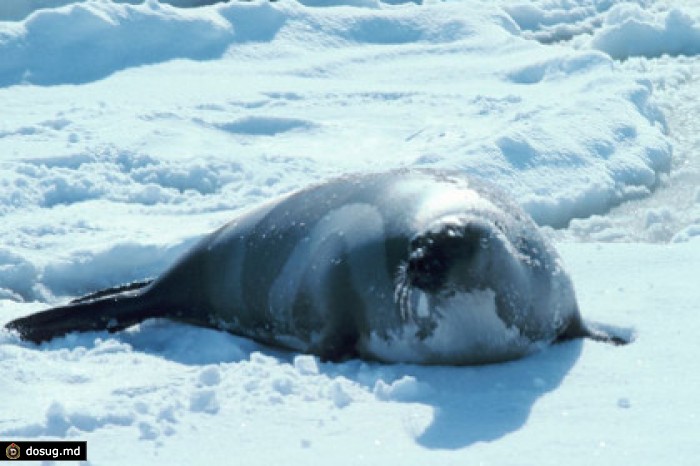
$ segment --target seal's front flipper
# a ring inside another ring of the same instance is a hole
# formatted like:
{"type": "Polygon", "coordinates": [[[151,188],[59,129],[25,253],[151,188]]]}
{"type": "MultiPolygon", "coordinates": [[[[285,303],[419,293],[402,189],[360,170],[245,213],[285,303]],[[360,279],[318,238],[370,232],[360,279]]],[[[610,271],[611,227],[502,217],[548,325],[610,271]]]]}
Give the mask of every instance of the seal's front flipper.
{"type": "Polygon", "coordinates": [[[610,326],[594,323],[588,323],[585,327],[588,333],[584,337],[594,340],[612,344],[618,346],[625,345],[632,342],[634,339],[634,334],[632,330],[628,329],[614,328],[610,326]]]}
{"type": "MultiPolygon", "coordinates": [[[[147,294],[134,291],[130,287],[127,291],[115,292],[111,289],[101,296],[99,292],[66,305],[53,308],[14,320],[7,324],[6,328],[17,331],[22,339],[38,343],[75,331],[80,332],[106,330],[113,332],[123,329],[152,317],[161,317],[162,311],[149,300],[147,294]],[[93,299],[89,297],[102,296],[93,299]]],[[[144,288],[144,286],[132,288],[144,288]]]]}
{"type": "Polygon", "coordinates": [[[600,324],[592,323],[586,323],[579,319],[571,323],[567,329],[557,339],[555,343],[562,342],[578,338],[586,338],[619,346],[628,344],[634,340],[634,334],[631,330],[627,329],[614,328],[610,326],[604,326],[600,324]]]}

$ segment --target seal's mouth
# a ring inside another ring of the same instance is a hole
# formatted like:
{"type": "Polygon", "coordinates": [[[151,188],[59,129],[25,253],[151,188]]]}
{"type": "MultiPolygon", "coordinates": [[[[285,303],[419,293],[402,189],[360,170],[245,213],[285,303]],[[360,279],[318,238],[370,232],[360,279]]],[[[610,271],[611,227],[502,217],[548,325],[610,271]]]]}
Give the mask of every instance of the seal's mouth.
{"type": "Polygon", "coordinates": [[[442,302],[455,295],[456,291],[446,283],[438,290],[427,290],[417,286],[408,270],[408,265],[404,263],[399,267],[396,277],[396,285],[394,293],[394,299],[397,305],[400,317],[403,322],[414,324],[416,328],[415,336],[421,340],[425,339],[431,336],[438,325],[439,319],[444,316],[440,311],[442,302]]]}
{"type": "Polygon", "coordinates": [[[409,271],[407,263],[402,263],[398,268],[395,280],[394,300],[397,304],[401,319],[406,322],[411,321],[417,322],[423,320],[428,319],[436,313],[435,301],[444,298],[448,298],[454,295],[456,291],[449,283],[442,283],[441,288],[431,289],[427,289],[419,285],[409,271]]]}

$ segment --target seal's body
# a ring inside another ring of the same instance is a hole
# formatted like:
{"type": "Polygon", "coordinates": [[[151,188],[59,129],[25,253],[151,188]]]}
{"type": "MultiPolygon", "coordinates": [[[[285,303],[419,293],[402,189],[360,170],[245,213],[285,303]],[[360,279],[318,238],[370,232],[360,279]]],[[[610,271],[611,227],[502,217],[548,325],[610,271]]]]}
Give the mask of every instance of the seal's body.
{"type": "Polygon", "coordinates": [[[492,186],[459,173],[423,170],[399,170],[383,173],[348,176],[285,195],[249,211],[208,236],[157,279],[98,292],[63,306],[12,321],[7,327],[17,329],[23,338],[39,342],[68,332],[103,329],[118,330],[152,317],[163,317],[226,330],[265,343],[336,360],[357,356],[373,360],[427,364],[478,364],[516,359],[558,339],[588,336],[609,341],[616,339],[588,329],[581,321],[571,281],[563,269],[557,253],[526,214],[492,186]]]}

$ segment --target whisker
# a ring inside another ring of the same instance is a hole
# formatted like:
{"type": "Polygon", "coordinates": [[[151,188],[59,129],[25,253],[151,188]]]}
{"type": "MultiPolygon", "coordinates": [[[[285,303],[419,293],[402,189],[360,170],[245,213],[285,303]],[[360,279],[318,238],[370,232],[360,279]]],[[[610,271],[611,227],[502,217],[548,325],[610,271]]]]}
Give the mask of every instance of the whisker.
{"type": "Polygon", "coordinates": [[[412,309],[410,299],[410,287],[404,284],[402,292],[402,297],[403,319],[405,321],[409,321],[412,315],[412,309]]]}
{"type": "Polygon", "coordinates": [[[409,300],[410,291],[410,287],[407,282],[407,268],[408,266],[406,262],[402,262],[398,267],[395,278],[395,283],[394,300],[397,304],[399,308],[400,316],[403,321],[408,321],[411,313],[410,298],[409,300]]]}

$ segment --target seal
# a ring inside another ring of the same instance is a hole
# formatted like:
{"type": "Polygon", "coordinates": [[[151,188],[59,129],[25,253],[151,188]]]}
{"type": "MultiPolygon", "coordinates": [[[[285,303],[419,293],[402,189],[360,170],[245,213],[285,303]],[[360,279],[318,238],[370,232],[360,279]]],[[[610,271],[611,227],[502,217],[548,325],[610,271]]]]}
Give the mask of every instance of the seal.
{"type": "Polygon", "coordinates": [[[18,331],[23,339],[39,342],[74,331],[120,330],[150,318],[164,318],[225,330],[265,344],[318,355],[324,360],[337,361],[355,357],[386,362],[458,365],[500,362],[522,357],[553,342],[581,337],[623,344],[622,339],[585,324],[580,315],[573,286],[556,251],[527,214],[492,185],[459,172],[403,169],[380,173],[347,175],[282,196],[250,210],[206,237],[158,278],[99,291],[61,306],[11,321],[6,327],[18,331]]]}

